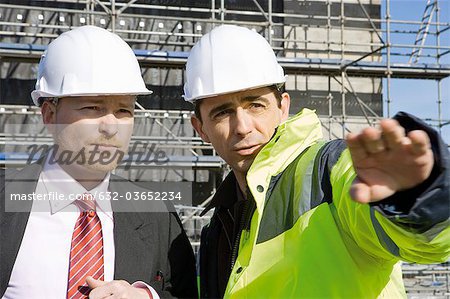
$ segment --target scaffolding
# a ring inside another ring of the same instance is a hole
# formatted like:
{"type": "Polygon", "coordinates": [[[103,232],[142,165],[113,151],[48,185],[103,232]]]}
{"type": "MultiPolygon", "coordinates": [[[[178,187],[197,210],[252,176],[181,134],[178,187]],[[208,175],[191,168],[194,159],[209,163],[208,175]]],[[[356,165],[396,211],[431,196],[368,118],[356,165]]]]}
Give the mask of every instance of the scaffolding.
{"type": "MultiPolygon", "coordinates": [[[[440,20],[440,0],[426,0],[421,20],[396,20],[391,18],[391,0],[302,0],[296,1],[248,0],[229,2],[221,0],[182,1],[178,0],[157,0],[150,4],[135,0],[127,1],[74,0],[42,1],[0,1],[0,92],[2,103],[9,101],[13,90],[23,90],[28,102],[37,69],[37,64],[48,43],[62,33],[75,27],[90,24],[106,28],[118,34],[131,45],[142,67],[145,81],[155,92],[150,99],[140,100],[140,110],[151,119],[152,124],[160,128],[159,135],[151,140],[144,136],[135,136],[136,140],[184,146],[185,153],[192,156],[215,155],[214,150],[203,144],[203,149],[195,148],[196,140],[188,149],[183,137],[194,141],[194,132],[184,129],[185,135],[179,136],[172,132],[174,125],[164,126],[156,116],[162,108],[165,114],[176,115],[182,123],[190,112],[173,111],[175,106],[186,110],[193,109],[181,99],[181,87],[184,83],[183,70],[190,49],[201,36],[219,24],[238,24],[248,27],[264,36],[272,46],[281,64],[289,76],[286,86],[294,101],[291,105],[295,111],[306,105],[316,109],[322,121],[325,136],[330,139],[342,137],[349,131],[357,130],[366,125],[375,125],[383,114],[388,117],[392,114],[391,81],[396,78],[433,80],[437,82],[436,117],[425,120],[440,130],[450,123],[450,114],[443,112],[442,84],[450,75],[450,64],[444,64],[450,58],[450,45],[441,41],[450,40],[450,19],[440,20]],[[10,78],[19,78],[22,85],[14,85],[10,78]],[[386,86],[383,102],[382,95],[383,79],[386,86]],[[305,104],[298,99],[307,99],[305,104]]],[[[4,105],[0,109],[0,115],[38,113],[31,107],[15,109],[4,105]]],[[[1,141],[19,146],[11,140],[14,136],[5,132],[1,141]]],[[[29,121],[23,117],[19,123],[29,121]]]]}
{"type": "Polygon", "coordinates": [[[0,4],[0,60],[5,77],[12,76],[20,70],[19,63],[37,63],[47,44],[62,32],[81,25],[91,24],[107,28],[120,35],[132,46],[146,74],[150,68],[164,69],[156,85],[182,85],[182,72],[189,50],[198,39],[216,25],[229,23],[247,26],[265,36],[274,49],[286,73],[295,76],[321,76],[328,79],[328,91],[323,99],[328,103],[328,112],[320,115],[327,125],[329,138],[341,137],[350,129],[348,119],[356,115],[364,116],[371,126],[383,115],[382,102],[375,108],[362,99],[352,81],[362,77],[385,79],[386,89],[384,104],[387,117],[391,116],[391,80],[395,78],[411,78],[437,81],[437,117],[428,121],[439,129],[448,124],[450,117],[444,115],[442,109],[442,81],[450,75],[450,65],[441,63],[449,57],[450,46],[441,44],[443,36],[449,33],[450,21],[440,21],[439,0],[427,0],[422,19],[417,21],[392,20],[390,12],[390,0],[384,0],[384,18],[380,12],[382,6],[380,0],[352,0],[284,1],[284,7],[301,6],[301,12],[280,9],[280,1],[262,0],[241,1],[246,5],[232,7],[223,0],[203,0],[195,4],[184,1],[157,1],[153,5],[135,1],[64,0],[60,1],[42,1],[42,5],[35,5],[36,1],[10,1],[15,4],[0,4]],[[308,30],[312,32],[319,30],[325,34],[323,39],[312,38],[306,34],[308,30]],[[395,42],[393,35],[412,37],[411,43],[395,42]],[[361,42],[348,36],[366,34],[361,42]],[[339,95],[334,94],[331,90],[336,83],[339,87],[339,95]],[[340,125],[342,134],[331,130],[336,124],[340,125]],[[358,113],[349,114],[349,105],[353,105],[358,113]],[[169,72],[175,69],[179,70],[174,79],[169,72]],[[316,4],[322,13],[311,9],[316,4]],[[332,109],[339,102],[340,109],[332,109]],[[298,32],[306,33],[300,37],[298,32]]]}
{"type": "MultiPolygon", "coordinates": [[[[220,24],[238,24],[248,27],[264,36],[272,46],[280,63],[289,77],[286,86],[293,99],[306,99],[306,105],[298,100],[292,104],[294,109],[309,105],[317,109],[326,137],[330,139],[342,137],[347,133],[367,125],[375,125],[382,116],[392,116],[391,80],[399,78],[437,81],[436,117],[425,120],[439,130],[450,123],[450,115],[443,111],[442,86],[450,75],[450,65],[442,62],[449,62],[450,52],[449,37],[450,19],[440,20],[440,0],[428,0],[424,3],[422,19],[416,21],[391,19],[391,0],[302,0],[296,1],[246,0],[229,3],[223,0],[204,0],[198,1],[164,0],[154,1],[150,4],[135,0],[127,1],[74,0],[42,1],[1,1],[0,7],[0,92],[2,103],[9,101],[12,89],[25,90],[26,98],[36,76],[37,64],[48,43],[62,33],[75,27],[90,24],[106,28],[118,34],[131,45],[141,65],[146,83],[156,91],[151,99],[141,99],[137,116],[160,128],[157,133],[144,130],[133,138],[137,142],[155,142],[161,146],[177,147],[181,150],[174,154],[173,166],[182,168],[189,164],[196,169],[210,169],[224,168],[217,175],[223,175],[226,166],[215,158],[215,151],[200,140],[193,130],[183,129],[181,137],[173,131],[190,116],[192,108],[181,99],[181,87],[184,83],[183,70],[190,49],[203,34],[220,24]],[[155,115],[174,115],[174,123],[167,126],[155,115]],[[25,87],[12,84],[10,78],[19,78],[20,83],[28,83],[25,87]],[[210,160],[201,160],[204,155],[213,156],[210,160]],[[383,79],[386,87],[382,97],[383,79]],[[164,107],[167,102],[173,102],[172,106],[164,107]],[[185,154],[190,158],[178,158],[185,154]],[[182,107],[175,111],[173,107],[182,107]],[[153,99],[159,97],[159,102],[153,99]]],[[[25,125],[31,115],[39,112],[31,107],[1,105],[0,113],[3,117],[3,129],[12,112],[18,117],[16,121],[25,125]]],[[[25,140],[15,133],[4,131],[1,141],[18,149],[25,140]]],[[[50,138],[38,134],[40,142],[48,142],[50,138]]],[[[191,175],[182,179],[192,180],[191,175]]]]}
{"type": "MultiPolygon", "coordinates": [[[[436,98],[434,102],[424,100],[424,105],[435,106],[436,116],[425,120],[441,132],[450,124],[450,111],[444,110],[443,91],[450,77],[450,21],[447,14],[442,20],[441,9],[444,0],[423,0],[423,15],[416,20],[402,20],[391,18],[392,0],[248,0],[236,1],[214,0],[162,0],[150,1],[128,0],[63,0],[53,1],[1,0],[0,5],[0,124],[3,129],[0,136],[0,143],[13,149],[10,157],[0,152],[0,162],[6,166],[22,166],[29,157],[14,154],[24,152],[23,148],[30,144],[49,144],[51,139],[42,126],[36,126],[40,119],[38,108],[27,105],[10,105],[11,89],[19,89],[10,78],[16,78],[30,90],[36,76],[37,64],[48,43],[65,31],[84,25],[100,26],[118,34],[132,47],[141,65],[145,81],[155,92],[152,99],[141,99],[136,115],[137,127],[132,142],[142,144],[151,143],[170,151],[170,163],[156,169],[159,175],[156,180],[174,179],[178,180],[199,181],[200,188],[211,182],[198,207],[176,207],[192,239],[194,248],[198,247],[199,229],[209,220],[198,218],[199,213],[215,191],[216,177],[222,177],[227,167],[209,144],[205,144],[192,130],[183,127],[193,111],[181,98],[181,87],[184,83],[183,71],[190,49],[202,35],[221,24],[236,24],[248,27],[264,36],[273,48],[280,63],[288,75],[287,90],[296,98],[308,99],[305,103],[316,107],[326,136],[330,139],[343,137],[346,133],[368,125],[375,125],[382,116],[390,117],[393,113],[392,83],[396,78],[428,80],[436,82],[436,98]],[[10,124],[28,124],[33,129],[11,129],[10,124]],[[31,138],[28,130],[37,131],[31,138]],[[165,106],[168,99],[174,104],[165,106]]],[[[132,171],[124,174],[130,179],[142,179],[149,166],[142,167],[135,160],[132,171]]],[[[296,102],[295,110],[304,104],[296,102]]]]}

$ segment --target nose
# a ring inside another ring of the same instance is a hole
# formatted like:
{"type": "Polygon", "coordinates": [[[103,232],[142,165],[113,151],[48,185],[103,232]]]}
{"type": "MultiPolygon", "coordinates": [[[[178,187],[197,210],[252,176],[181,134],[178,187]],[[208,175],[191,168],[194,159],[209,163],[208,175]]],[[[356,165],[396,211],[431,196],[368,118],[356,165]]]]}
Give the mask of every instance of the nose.
{"type": "Polygon", "coordinates": [[[114,114],[110,113],[105,115],[101,117],[101,120],[98,129],[101,134],[102,134],[106,137],[111,137],[117,134],[118,130],[118,120],[114,114]]]}
{"type": "Polygon", "coordinates": [[[235,122],[234,126],[234,130],[237,135],[245,136],[251,132],[253,128],[253,122],[251,117],[244,109],[238,108],[236,111],[235,118],[234,122],[235,122]]]}

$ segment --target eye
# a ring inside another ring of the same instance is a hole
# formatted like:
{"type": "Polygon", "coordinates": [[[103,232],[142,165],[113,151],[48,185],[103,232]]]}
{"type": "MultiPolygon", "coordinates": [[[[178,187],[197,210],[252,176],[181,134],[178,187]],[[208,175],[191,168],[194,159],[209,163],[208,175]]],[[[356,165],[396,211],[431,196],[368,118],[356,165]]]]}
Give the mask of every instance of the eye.
{"type": "Polygon", "coordinates": [[[87,107],[83,107],[82,110],[86,110],[99,111],[101,108],[98,106],[85,106],[87,107]]]}
{"type": "Polygon", "coordinates": [[[123,109],[119,109],[117,113],[122,116],[133,116],[133,111],[132,111],[128,109],[122,108],[123,109]]]}
{"type": "Polygon", "coordinates": [[[255,110],[264,109],[266,106],[263,104],[255,102],[254,102],[249,105],[251,109],[255,110]]]}
{"type": "Polygon", "coordinates": [[[232,111],[231,109],[226,109],[222,110],[216,113],[213,118],[216,119],[220,119],[225,117],[229,115],[232,111]]]}

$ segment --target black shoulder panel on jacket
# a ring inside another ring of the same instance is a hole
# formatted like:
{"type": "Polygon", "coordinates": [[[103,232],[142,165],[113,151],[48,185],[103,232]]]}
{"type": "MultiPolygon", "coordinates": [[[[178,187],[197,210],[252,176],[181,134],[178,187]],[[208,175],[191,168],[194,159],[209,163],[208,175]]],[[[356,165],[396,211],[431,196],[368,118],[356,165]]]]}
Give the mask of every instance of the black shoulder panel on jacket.
{"type": "Polygon", "coordinates": [[[331,203],[332,201],[332,188],[330,180],[330,174],[333,167],[337,162],[342,153],[345,149],[346,145],[345,141],[341,139],[337,139],[329,142],[324,145],[316,157],[314,166],[313,177],[311,188],[311,209],[315,207],[324,202],[331,203]]]}

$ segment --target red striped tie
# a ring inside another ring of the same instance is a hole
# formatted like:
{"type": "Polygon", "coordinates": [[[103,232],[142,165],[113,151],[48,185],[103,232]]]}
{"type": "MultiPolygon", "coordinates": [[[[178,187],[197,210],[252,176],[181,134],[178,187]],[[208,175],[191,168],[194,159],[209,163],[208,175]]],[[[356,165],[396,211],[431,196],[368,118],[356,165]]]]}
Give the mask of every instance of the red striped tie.
{"type": "Polygon", "coordinates": [[[87,276],[91,276],[96,279],[104,279],[103,243],[101,222],[95,210],[95,200],[91,194],[86,193],[74,202],[80,208],[81,212],[75,226],[72,238],[71,247],[67,297],[68,299],[77,298],[86,298],[89,294],[90,290],[85,281],[87,276]]]}

